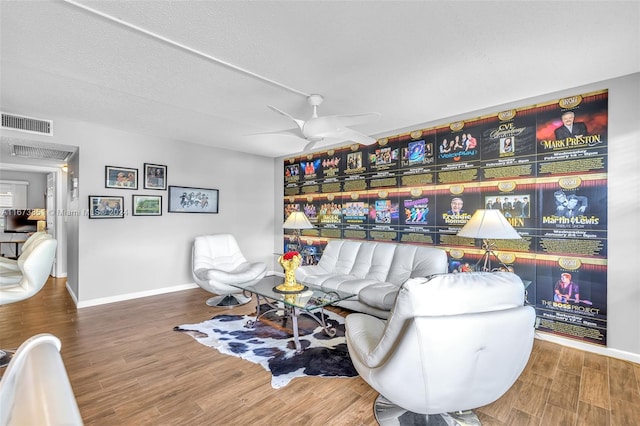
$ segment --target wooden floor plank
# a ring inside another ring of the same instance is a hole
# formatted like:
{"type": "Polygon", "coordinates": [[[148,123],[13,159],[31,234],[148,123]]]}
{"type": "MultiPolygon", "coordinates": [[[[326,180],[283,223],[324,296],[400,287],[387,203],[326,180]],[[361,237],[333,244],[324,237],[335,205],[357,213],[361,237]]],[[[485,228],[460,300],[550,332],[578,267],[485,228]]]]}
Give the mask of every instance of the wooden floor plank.
{"type": "MultiPolygon", "coordinates": [[[[373,406],[377,393],[360,378],[299,378],[280,389],[272,389],[270,374],[261,367],[201,345],[188,335],[173,330],[174,326],[198,323],[222,313],[252,314],[255,308],[253,303],[232,309],[207,307],[204,302],[211,296],[200,288],[77,310],[65,287],[64,279],[51,279],[42,291],[28,300],[0,307],[0,347],[14,348],[36,333],[49,332],[61,338],[63,358],[85,423],[92,426],[115,425],[264,425],[283,424],[368,426],[375,425],[373,406]]],[[[548,341],[536,340],[527,367],[515,384],[505,395],[493,403],[475,410],[485,426],[526,425],[536,426],[573,425],[615,426],[637,424],[640,414],[640,365],[561,346],[548,341]]],[[[347,315],[347,311],[336,309],[338,313],[347,315]]]]}

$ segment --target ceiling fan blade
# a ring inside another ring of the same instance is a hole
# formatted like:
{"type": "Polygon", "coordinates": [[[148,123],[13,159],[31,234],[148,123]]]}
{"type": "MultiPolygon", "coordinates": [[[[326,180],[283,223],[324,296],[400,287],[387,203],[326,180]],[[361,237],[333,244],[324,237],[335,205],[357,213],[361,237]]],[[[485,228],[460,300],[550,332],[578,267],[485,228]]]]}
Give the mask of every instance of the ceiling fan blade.
{"type": "Polygon", "coordinates": [[[301,131],[305,123],[304,120],[297,119],[289,114],[271,105],[267,105],[270,109],[288,118],[296,123],[301,131]]]}
{"type": "Polygon", "coordinates": [[[256,133],[246,134],[243,136],[251,136],[272,135],[278,135],[290,137],[295,137],[301,139],[305,139],[301,132],[299,128],[292,128],[294,129],[289,129],[285,130],[269,132],[260,132],[256,133]]]}
{"type": "Polygon", "coordinates": [[[351,127],[356,125],[369,123],[375,121],[380,118],[381,114],[376,112],[371,112],[369,113],[349,114],[339,115],[320,117],[318,118],[330,118],[334,119],[338,122],[341,123],[341,127],[351,127]]]}
{"type": "Polygon", "coordinates": [[[362,133],[356,131],[352,129],[346,128],[332,135],[332,137],[338,137],[342,138],[347,141],[357,142],[363,145],[371,145],[377,142],[377,139],[371,137],[362,133]]]}

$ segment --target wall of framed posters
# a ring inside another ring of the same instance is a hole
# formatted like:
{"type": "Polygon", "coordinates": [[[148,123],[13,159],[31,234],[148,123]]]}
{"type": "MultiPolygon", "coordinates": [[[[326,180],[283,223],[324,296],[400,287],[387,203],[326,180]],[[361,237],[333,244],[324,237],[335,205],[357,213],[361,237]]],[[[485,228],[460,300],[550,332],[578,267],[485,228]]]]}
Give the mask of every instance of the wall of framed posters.
{"type": "Polygon", "coordinates": [[[307,263],[317,263],[329,239],[353,239],[439,246],[448,252],[451,272],[456,272],[461,264],[475,264],[482,254],[481,242],[455,236],[478,208],[499,208],[523,239],[497,241],[500,259],[512,268],[521,278],[532,282],[528,289],[528,300],[536,309],[538,330],[606,347],[607,287],[607,246],[608,90],[601,90],[546,102],[383,138],[371,146],[355,145],[308,154],[284,160],[284,220],[291,211],[303,210],[317,228],[303,231],[302,247],[296,247],[289,233],[285,233],[284,250],[300,249],[307,263]],[[570,295],[559,298],[554,289],[564,280],[570,288],[570,295]]]}

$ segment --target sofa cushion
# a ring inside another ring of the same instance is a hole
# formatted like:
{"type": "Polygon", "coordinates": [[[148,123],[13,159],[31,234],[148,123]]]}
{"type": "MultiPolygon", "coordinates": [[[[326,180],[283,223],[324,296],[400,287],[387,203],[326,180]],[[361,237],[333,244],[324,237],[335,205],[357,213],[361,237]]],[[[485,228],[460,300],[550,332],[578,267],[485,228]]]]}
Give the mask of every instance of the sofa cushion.
{"type": "Polygon", "coordinates": [[[355,298],[351,298],[348,300],[357,300],[359,297],[359,293],[368,286],[378,283],[376,280],[358,278],[350,275],[337,275],[325,280],[322,284],[323,291],[330,291],[335,290],[355,294],[355,298]]]}

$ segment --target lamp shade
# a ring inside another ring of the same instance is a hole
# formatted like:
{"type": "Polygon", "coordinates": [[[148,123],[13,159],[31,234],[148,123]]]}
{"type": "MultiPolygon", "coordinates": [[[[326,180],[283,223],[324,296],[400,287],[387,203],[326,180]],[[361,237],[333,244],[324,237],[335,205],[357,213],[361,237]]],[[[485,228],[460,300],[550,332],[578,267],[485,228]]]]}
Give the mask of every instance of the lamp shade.
{"type": "Polygon", "coordinates": [[[34,208],[36,209],[31,209],[31,213],[28,218],[28,220],[30,220],[41,221],[46,220],[45,209],[41,208],[34,208]]]}
{"type": "Polygon", "coordinates": [[[289,216],[284,223],[282,227],[285,229],[310,229],[314,227],[304,213],[299,211],[293,211],[289,216]]]}
{"type": "Polygon", "coordinates": [[[499,210],[493,209],[486,210],[481,208],[474,213],[470,219],[456,235],[462,237],[480,239],[521,239],[521,237],[517,232],[510,224],[499,210]]]}

